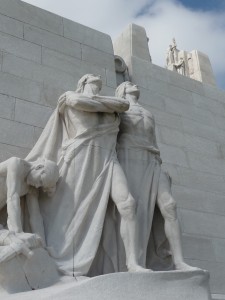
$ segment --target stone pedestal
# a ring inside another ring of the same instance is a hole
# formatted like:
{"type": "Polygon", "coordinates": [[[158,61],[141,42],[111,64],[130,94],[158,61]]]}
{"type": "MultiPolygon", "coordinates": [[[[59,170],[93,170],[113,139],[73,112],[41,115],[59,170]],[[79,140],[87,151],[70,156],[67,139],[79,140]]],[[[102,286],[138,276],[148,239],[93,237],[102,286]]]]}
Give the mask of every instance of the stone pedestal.
{"type": "Polygon", "coordinates": [[[23,255],[17,256],[10,260],[5,262],[0,265],[0,300],[2,295],[34,290],[46,287],[55,283],[59,278],[57,268],[52,258],[48,255],[47,251],[42,248],[38,248],[33,250],[34,254],[29,260],[23,255]]]}
{"type": "Polygon", "coordinates": [[[30,299],[35,300],[47,300],[51,299],[58,300],[85,300],[89,299],[96,300],[102,299],[107,300],[173,300],[209,300],[211,299],[208,282],[209,276],[207,272],[201,271],[191,271],[187,272],[175,271],[170,272],[135,273],[117,273],[105,275],[93,278],[89,278],[82,280],[71,278],[65,279],[53,286],[43,289],[30,292],[22,293],[4,297],[4,300],[14,300],[21,299],[26,300],[30,299]]]}

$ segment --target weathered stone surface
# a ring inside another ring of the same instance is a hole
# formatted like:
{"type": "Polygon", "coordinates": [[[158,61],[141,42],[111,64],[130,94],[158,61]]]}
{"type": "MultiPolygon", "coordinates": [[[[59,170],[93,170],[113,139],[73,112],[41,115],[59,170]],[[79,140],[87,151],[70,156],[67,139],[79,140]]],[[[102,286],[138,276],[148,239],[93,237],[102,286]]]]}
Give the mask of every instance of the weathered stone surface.
{"type": "Polygon", "coordinates": [[[1,0],[0,3],[0,9],[1,13],[10,17],[21,21],[53,32],[57,34],[62,34],[63,32],[63,24],[62,19],[61,17],[39,8],[19,0],[13,0],[9,1],[5,0],[1,0]]]}
{"type": "Polygon", "coordinates": [[[32,43],[33,43],[47,47],[63,53],[70,56],[78,58],[81,58],[81,49],[80,44],[76,42],[58,35],[52,33],[48,31],[40,29],[39,28],[24,24],[24,39],[32,43]]]}
{"type": "Polygon", "coordinates": [[[14,37],[0,32],[0,49],[26,59],[41,63],[41,46],[33,43],[28,42],[19,38],[14,37]]]}
{"type": "MultiPolygon", "coordinates": [[[[133,300],[144,300],[150,297],[155,300],[178,300],[182,299],[189,300],[209,300],[211,299],[208,287],[208,273],[202,271],[186,272],[174,271],[176,272],[155,272],[147,274],[145,273],[124,273],[110,274],[80,281],[69,280],[63,284],[57,284],[52,287],[48,288],[48,295],[45,290],[46,289],[29,292],[19,294],[24,300],[28,300],[31,295],[33,300],[41,299],[46,300],[51,298],[57,300],[61,300],[65,299],[72,300],[76,294],[76,300],[85,300],[90,298],[94,300],[101,298],[105,300],[117,299],[120,300],[128,299],[133,300]]],[[[5,296],[5,300],[15,300],[19,299],[17,295],[5,296]]]]}
{"type": "Polygon", "coordinates": [[[98,31],[88,27],[82,25],[72,21],[64,18],[63,20],[64,28],[64,36],[68,38],[78,42],[85,45],[90,46],[107,53],[113,54],[113,51],[112,44],[110,36],[98,31]]]}
{"type": "Polygon", "coordinates": [[[15,112],[15,121],[30,125],[31,125],[43,128],[46,124],[53,110],[51,108],[25,101],[18,99],[16,99],[15,112]]]}

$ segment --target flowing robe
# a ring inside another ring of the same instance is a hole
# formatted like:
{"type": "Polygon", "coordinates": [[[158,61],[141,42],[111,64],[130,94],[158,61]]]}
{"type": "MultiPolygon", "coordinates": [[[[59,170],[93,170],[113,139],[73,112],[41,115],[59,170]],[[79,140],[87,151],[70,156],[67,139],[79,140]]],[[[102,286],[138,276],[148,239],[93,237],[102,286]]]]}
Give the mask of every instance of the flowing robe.
{"type": "Polygon", "coordinates": [[[73,92],[67,92],[59,98],[59,103],[49,120],[43,132],[27,159],[32,160],[42,156],[57,162],[60,169],[60,177],[55,194],[52,198],[42,195],[40,202],[41,211],[44,222],[47,246],[50,254],[58,264],[59,268],[64,274],[76,276],[81,275],[87,275],[97,252],[102,232],[110,191],[113,166],[114,162],[117,158],[115,150],[119,123],[119,118],[117,112],[121,112],[127,110],[129,106],[128,102],[113,97],[106,99],[105,104],[99,104],[97,100],[87,99],[81,94],[73,92]],[[72,97],[74,102],[82,100],[84,104],[86,100],[86,103],[91,106],[85,111],[86,107],[77,109],[66,104],[67,99],[72,97]],[[103,107],[99,108],[94,108],[99,105],[103,107]]]}

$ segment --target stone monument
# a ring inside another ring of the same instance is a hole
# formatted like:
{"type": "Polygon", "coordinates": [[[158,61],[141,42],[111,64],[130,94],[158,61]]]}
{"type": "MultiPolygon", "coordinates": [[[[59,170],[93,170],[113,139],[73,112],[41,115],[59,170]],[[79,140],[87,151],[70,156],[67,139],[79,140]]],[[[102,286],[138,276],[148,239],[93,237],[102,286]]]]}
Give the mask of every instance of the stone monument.
{"type": "MultiPolygon", "coordinates": [[[[2,176],[6,177],[8,220],[8,229],[1,229],[1,250],[0,283],[7,300],[6,292],[14,293],[32,290],[53,285],[59,292],[55,299],[62,299],[71,294],[71,289],[81,294],[76,299],[86,299],[88,295],[86,283],[92,285],[92,298],[97,300],[100,291],[105,299],[123,298],[123,285],[131,279],[139,285],[148,282],[140,299],[144,299],[148,293],[148,286],[154,285],[158,287],[150,294],[161,299],[195,298],[208,300],[207,272],[185,264],[182,255],[179,226],[176,214],[175,202],[171,194],[171,178],[160,169],[161,161],[155,135],[154,120],[151,114],[137,104],[139,93],[138,87],[129,82],[122,83],[117,89],[116,97],[100,96],[102,82],[99,75],[88,74],[79,79],[76,92],[69,91],[60,96],[57,106],[39,139],[25,160],[12,158],[1,164],[2,176]],[[165,235],[169,242],[176,271],[153,273],[147,261],[154,261],[154,256],[148,249],[148,244],[153,248],[152,240],[149,239],[152,226],[159,232],[158,224],[154,225],[152,221],[156,202],[165,221],[165,235]],[[31,234],[23,232],[19,197],[27,193],[27,207],[34,205],[33,209],[28,209],[30,214],[31,234]],[[160,285],[165,281],[170,281],[173,277],[173,283],[167,292],[160,293],[160,285]],[[25,274],[28,283],[27,287],[23,282],[15,283],[15,279],[21,272],[25,274]],[[111,284],[114,279],[119,291],[118,295],[110,288],[104,292],[105,286],[111,284]],[[145,162],[136,165],[134,161],[136,154],[133,150],[139,152],[140,158],[146,158],[145,162]],[[118,143],[119,162],[116,152],[117,137],[120,122],[119,113],[122,119],[118,143]],[[31,185],[36,192],[29,194],[26,188],[31,185]],[[127,275],[116,275],[118,271],[128,271],[127,275]],[[40,261],[45,262],[46,269],[40,269],[40,261]],[[136,176],[130,177],[132,169],[136,169],[136,176]],[[182,280],[183,290],[179,291],[180,277],[182,280]],[[82,282],[82,284],[73,283],[73,278],[82,282]],[[98,279],[100,275],[105,276],[99,284],[98,279]],[[49,276],[45,279],[40,275],[44,273],[49,276]],[[142,189],[144,197],[138,197],[142,189]],[[43,192],[37,190],[44,186],[43,192]],[[40,220],[33,223],[32,218],[40,220]],[[137,203],[132,195],[139,199],[137,203]],[[19,266],[16,257],[20,257],[19,266]],[[190,292],[190,287],[194,287],[194,291],[190,292]],[[60,176],[58,181],[58,167],[60,176]],[[24,271],[27,264],[28,271],[24,271]],[[43,245],[46,249],[40,250],[43,245]],[[147,172],[143,165],[147,166],[147,172]],[[35,259],[31,262],[33,255],[35,259]],[[105,275],[110,273],[115,275],[105,275]]],[[[44,291],[30,292],[29,297],[52,296],[50,287],[44,291]]],[[[128,299],[137,299],[134,292],[128,299]]],[[[4,192],[4,186],[0,189],[4,192]]]]}
{"type": "MultiPolygon", "coordinates": [[[[109,299],[148,299],[150,294],[154,299],[168,299],[169,294],[173,299],[210,299],[208,288],[208,273],[200,270],[185,271],[173,270],[173,256],[165,232],[164,221],[157,202],[145,201],[133,194],[129,185],[134,175],[129,173],[126,180],[132,197],[124,209],[135,223],[132,238],[144,240],[137,231],[147,227],[138,223],[141,207],[137,205],[154,203],[153,220],[149,233],[146,264],[142,263],[146,248],[134,243],[134,256],[141,268],[151,268],[154,272],[127,272],[124,244],[121,234],[121,218],[118,206],[109,196],[105,213],[97,211],[104,219],[103,226],[99,228],[99,241],[95,257],[92,261],[88,275],[74,274],[81,267],[76,263],[76,269],[68,274],[64,262],[69,261],[73,252],[77,254],[82,243],[87,244],[89,240],[76,236],[77,246],[69,249],[67,258],[63,252],[55,254],[57,239],[50,238],[53,230],[49,224],[68,223],[74,208],[69,199],[79,202],[75,181],[87,191],[91,190],[87,182],[93,182],[88,179],[98,171],[90,161],[90,171],[84,185],[78,175],[82,172],[81,164],[77,164],[77,152],[66,155],[73,148],[65,128],[73,128],[74,122],[67,105],[62,105],[58,113],[53,113],[60,95],[74,90],[74,83],[86,73],[101,74],[103,96],[95,96],[112,99],[118,85],[125,81],[133,82],[140,91],[140,105],[155,117],[155,131],[162,161],[159,169],[171,175],[166,179],[168,198],[171,194],[170,187],[177,202],[177,217],[180,223],[183,250],[181,253],[186,263],[210,271],[210,284],[214,300],[222,299],[225,292],[223,279],[225,275],[224,246],[225,207],[224,202],[225,187],[224,182],[224,139],[225,93],[217,88],[208,58],[198,51],[181,53],[186,67],[172,71],[155,65],[151,60],[146,33],[142,27],[131,23],[114,43],[114,50],[110,36],[35,7],[19,0],[0,0],[0,152],[0,163],[15,157],[25,158],[34,146],[49,118],[49,124],[56,124],[57,139],[52,138],[51,129],[45,142],[24,160],[28,164],[47,158],[57,163],[60,171],[56,194],[53,189],[47,194],[42,187],[30,186],[22,192],[20,205],[16,204],[21,213],[22,232],[8,231],[7,226],[8,215],[5,195],[1,200],[0,222],[3,226],[0,241],[1,262],[0,266],[1,298],[6,299],[50,299],[74,299],[100,298],[109,299]],[[73,186],[76,197],[68,194],[65,202],[58,196],[63,172],[70,171],[71,163],[75,172],[70,182],[66,176],[65,183],[73,186]],[[40,216],[37,220],[43,222],[45,244],[40,240],[35,218],[30,218],[29,205],[35,204],[40,216]],[[60,211],[69,211],[67,221],[59,219],[60,211]],[[180,76],[178,72],[188,71],[190,76],[180,76]],[[58,143],[50,156],[52,142],[58,143]],[[53,215],[52,206],[58,214],[53,215]],[[29,201],[38,196],[38,201],[29,201]],[[172,178],[172,186],[168,178],[172,178]],[[64,164],[68,160],[68,167],[64,164]]],[[[131,163],[125,166],[127,147],[122,148],[117,144],[117,152],[123,171],[132,167],[131,163]]],[[[93,232],[97,229],[88,225],[90,213],[94,208],[79,204],[82,214],[87,209],[87,218],[79,221],[93,232]]],[[[146,150],[137,147],[137,153],[143,153],[149,159],[146,150]]],[[[5,194],[7,190],[4,176],[0,176],[3,184],[5,194]]],[[[174,199],[170,213],[176,215],[174,199]]],[[[170,45],[176,53],[177,47],[174,40],[170,45]]],[[[81,147],[90,147],[89,141],[84,141],[81,147]]],[[[68,229],[58,227],[60,235],[68,229]]],[[[93,148],[100,137],[94,136],[93,148]]],[[[73,232],[80,234],[77,226],[73,232]]],[[[93,255],[93,248],[91,244],[89,248],[93,255]]],[[[104,111],[96,114],[105,116],[104,111]]],[[[99,154],[105,150],[99,147],[99,154]]],[[[109,121],[114,113],[109,113],[109,121]]],[[[122,116],[130,113],[123,111],[122,116]]],[[[131,157],[135,150],[132,146],[131,157]]],[[[88,161],[88,155],[83,165],[88,161]]]]}
{"type": "Polygon", "coordinates": [[[172,39],[172,45],[170,44],[166,54],[166,68],[169,70],[174,71],[182,75],[184,75],[193,79],[213,85],[216,85],[214,76],[210,61],[207,55],[199,51],[195,50],[189,52],[182,50],[178,50],[175,38],[172,39]]]}

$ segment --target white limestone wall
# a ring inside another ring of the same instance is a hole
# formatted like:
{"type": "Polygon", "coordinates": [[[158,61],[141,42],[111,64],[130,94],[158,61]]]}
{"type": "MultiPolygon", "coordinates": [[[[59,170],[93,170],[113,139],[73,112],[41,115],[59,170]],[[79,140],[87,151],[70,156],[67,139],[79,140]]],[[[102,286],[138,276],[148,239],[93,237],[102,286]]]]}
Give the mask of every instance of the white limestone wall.
{"type": "MultiPolygon", "coordinates": [[[[132,80],[141,87],[141,102],[155,114],[157,129],[157,136],[163,159],[163,165],[169,172],[173,179],[173,192],[178,204],[178,212],[181,223],[185,259],[192,264],[209,270],[211,274],[211,289],[214,294],[225,294],[225,128],[225,92],[156,66],[150,63],[150,57],[146,51],[135,51],[132,45],[133,52],[129,54],[133,57],[129,63],[129,72],[132,76],[132,80]],[[138,58],[138,52],[143,54],[138,58]]],[[[109,36],[17,0],[0,0],[0,162],[14,155],[24,157],[35,143],[54,107],[60,94],[67,90],[74,90],[77,80],[85,73],[96,73],[101,75],[104,83],[103,94],[113,94],[116,86],[116,80],[112,44],[109,36]]],[[[144,36],[143,41],[148,41],[144,36]]]]}
{"type": "Polygon", "coordinates": [[[163,161],[163,167],[168,170],[173,179],[173,193],[178,205],[178,213],[181,225],[185,260],[191,264],[209,270],[211,278],[211,291],[216,294],[225,294],[225,171],[225,92],[209,85],[206,85],[173,72],[159,67],[136,57],[132,57],[132,80],[140,86],[141,90],[140,102],[154,114],[156,122],[158,143],[160,148],[163,161]]]}
{"type": "Polygon", "coordinates": [[[103,94],[113,94],[116,86],[116,81],[113,50],[111,38],[107,35],[38,8],[18,0],[0,0],[0,162],[12,156],[25,157],[34,144],[40,134],[56,104],[59,96],[66,90],[75,90],[78,79],[86,73],[93,73],[101,75],[104,83],[103,94]]]}

